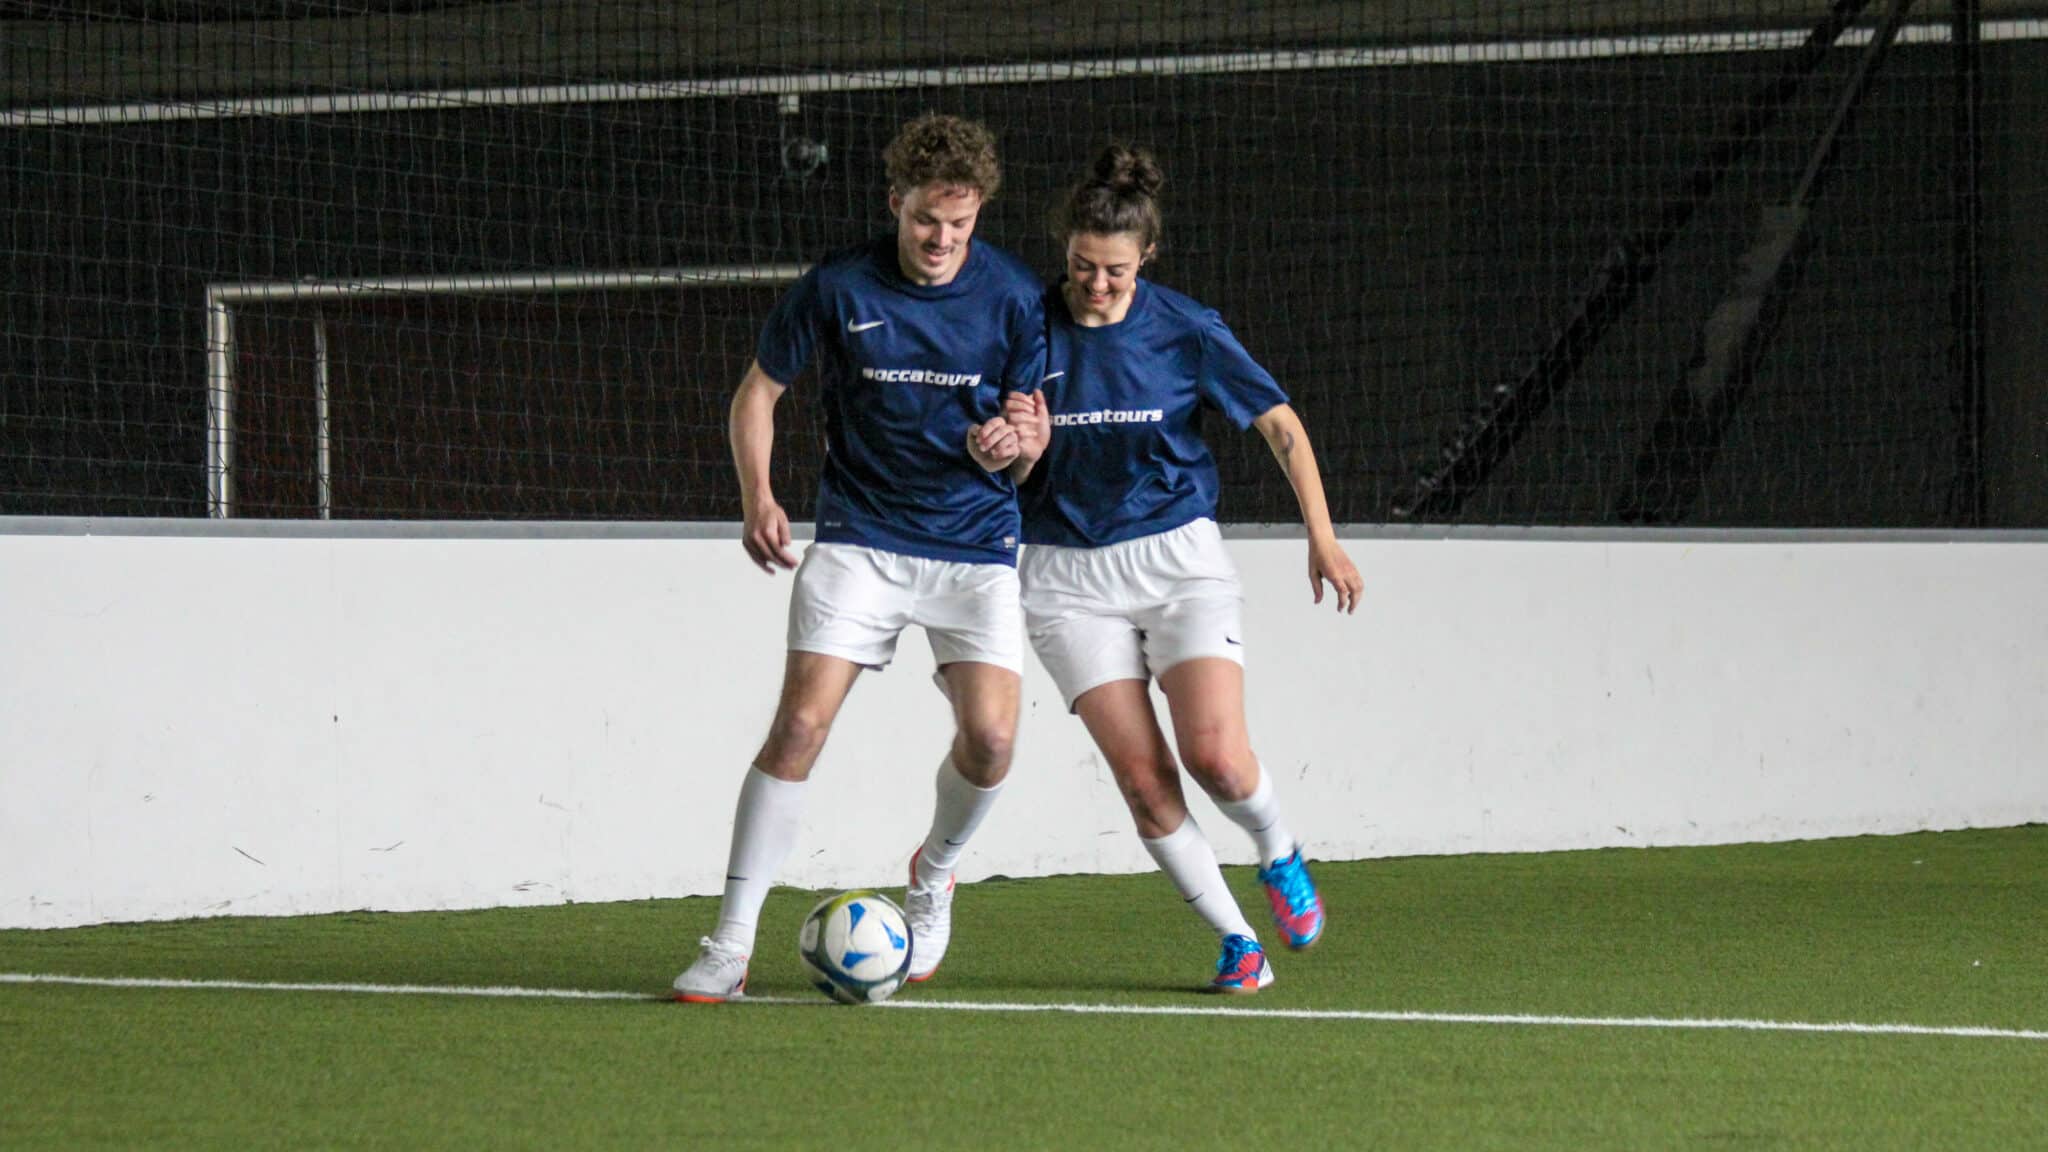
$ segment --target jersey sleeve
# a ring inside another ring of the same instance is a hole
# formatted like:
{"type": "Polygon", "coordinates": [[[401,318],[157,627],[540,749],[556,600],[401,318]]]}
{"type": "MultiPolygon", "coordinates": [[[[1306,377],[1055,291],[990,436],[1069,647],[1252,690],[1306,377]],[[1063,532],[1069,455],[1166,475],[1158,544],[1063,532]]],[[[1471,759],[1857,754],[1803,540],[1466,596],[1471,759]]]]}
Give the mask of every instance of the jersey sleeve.
{"type": "Polygon", "coordinates": [[[1255,419],[1274,407],[1288,402],[1288,397],[1271,374],[1251,357],[1217,313],[1209,312],[1202,327],[1202,366],[1198,387],[1202,398],[1220,411],[1240,430],[1248,429],[1255,419]]]}
{"type": "Polygon", "coordinates": [[[823,317],[824,306],[818,283],[818,270],[815,266],[782,294],[770,312],[757,341],[755,360],[769,377],[786,386],[792,383],[810,361],[820,333],[827,327],[823,317]]]}
{"type": "Polygon", "coordinates": [[[1037,392],[1044,379],[1047,356],[1047,325],[1043,295],[1034,291],[1022,294],[1010,310],[1009,354],[1004,371],[1004,390],[1025,393],[1037,392]]]}

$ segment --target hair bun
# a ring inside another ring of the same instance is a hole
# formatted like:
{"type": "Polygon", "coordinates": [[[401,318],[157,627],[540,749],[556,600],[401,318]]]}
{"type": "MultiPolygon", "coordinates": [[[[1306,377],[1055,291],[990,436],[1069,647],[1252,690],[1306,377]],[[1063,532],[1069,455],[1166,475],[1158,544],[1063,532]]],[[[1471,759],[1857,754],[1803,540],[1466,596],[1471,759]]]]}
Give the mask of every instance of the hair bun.
{"type": "Polygon", "coordinates": [[[1081,178],[1049,213],[1053,236],[1063,245],[1077,234],[1104,236],[1127,233],[1137,238],[1142,253],[1149,259],[1163,236],[1163,219],[1156,195],[1164,183],[1164,173],[1149,151],[1123,144],[1109,144],[1094,157],[1081,178]]]}
{"type": "Polygon", "coordinates": [[[1164,174],[1148,150],[1113,143],[1106,147],[1095,160],[1092,173],[1094,179],[1118,192],[1135,191],[1147,197],[1155,196],[1164,183],[1164,174]]]}

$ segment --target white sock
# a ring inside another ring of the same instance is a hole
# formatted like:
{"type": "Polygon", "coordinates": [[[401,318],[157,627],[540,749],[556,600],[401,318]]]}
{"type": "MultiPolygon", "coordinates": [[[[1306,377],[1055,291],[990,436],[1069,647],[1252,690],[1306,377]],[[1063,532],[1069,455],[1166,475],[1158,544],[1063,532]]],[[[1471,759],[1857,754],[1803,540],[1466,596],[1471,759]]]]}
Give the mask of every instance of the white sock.
{"type": "Polygon", "coordinates": [[[719,923],[713,935],[718,941],[751,952],[761,908],[781,866],[795,844],[808,781],[785,781],[768,775],[757,768],[750,768],[742,787],[737,806],[719,923]]]}
{"type": "Polygon", "coordinates": [[[1223,937],[1235,934],[1257,938],[1225,882],[1212,847],[1190,813],[1175,831],[1157,839],[1141,838],[1142,843],[1188,904],[1223,937]]]}
{"type": "Polygon", "coordinates": [[[1250,795],[1239,801],[1216,801],[1218,810],[1253,836],[1262,866],[1269,865],[1293,854],[1298,846],[1286,825],[1268,774],[1261,767],[1258,784],[1250,795]]]}
{"type": "Polygon", "coordinates": [[[959,773],[949,754],[941,763],[937,772],[935,809],[932,826],[919,853],[917,870],[920,883],[927,886],[944,883],[955,867],[964,847],[995,802],[1001,790],[1001,784],[988,788],[977,787],[959,773]]]}

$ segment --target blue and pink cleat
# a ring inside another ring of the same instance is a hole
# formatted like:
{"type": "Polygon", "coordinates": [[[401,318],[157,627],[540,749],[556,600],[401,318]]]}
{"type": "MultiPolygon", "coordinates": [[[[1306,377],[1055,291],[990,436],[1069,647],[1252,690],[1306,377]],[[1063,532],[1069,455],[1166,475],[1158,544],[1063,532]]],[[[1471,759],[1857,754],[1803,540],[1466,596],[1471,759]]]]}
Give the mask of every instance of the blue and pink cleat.
{"type": "Polygon", "coordinates": [[[1277,926],[1288,947],[1293,950],[1306,949],[1316,942],[1323,930],[1324,914],[1319,895],[1311,878],[1299,847],[1291,855],[1259,869],[1258,877],[1265,890],[1277,926]]]}
{"type": "Polygon", "coordinates": [[[1210,985],[1212,991],[1230,994],[1246,994],[1255,993],[1273,982],[1274,977],[1262,946],[1252,937],[1234,934],[1224,938],[1215,976],[1210,985]]]}

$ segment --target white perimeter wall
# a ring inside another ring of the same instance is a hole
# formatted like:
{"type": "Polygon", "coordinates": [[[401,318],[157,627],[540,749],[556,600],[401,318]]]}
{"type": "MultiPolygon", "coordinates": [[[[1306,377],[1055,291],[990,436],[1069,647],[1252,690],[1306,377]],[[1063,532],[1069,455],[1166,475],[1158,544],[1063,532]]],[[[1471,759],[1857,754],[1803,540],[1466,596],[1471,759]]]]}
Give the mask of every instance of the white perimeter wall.
{"type": "MultiPolygon", "coordinates": [[[[467,907],[715,893],[720,888],[735,789],[769,719],[779,679],[788,576],[763,576],[725,539],[306,538],[0,534],[0,926],[47,926],[196,915],[467,907]]],[[[1253,739],[1314,855],[1327,858],[1799,838],[2048,821],[2048,540],[1991,536],[1945,540],[1534,539],[1348,538],[1368,585],[1365,607],[1352,619],[1310,605],[1299,540],[1232,539],[1247,585],[1253,739]]],[[[897,883],[928,818],[931,777],[950,732],[921,633],[912,632],[888,672],[863,676],[821,761],[786,883],[815,887],[897,883]]],[[[963,878],[1150,869],[1106,771],[1034,662],[1011,786],[964,861],[963,878]]],[[[1196,812],[1229,863],[1250,861],[1248,841],[1204,803],[1196,812]]]]}

